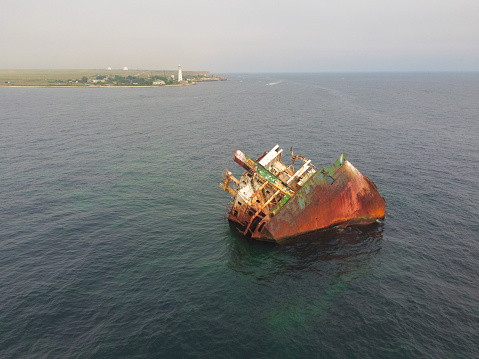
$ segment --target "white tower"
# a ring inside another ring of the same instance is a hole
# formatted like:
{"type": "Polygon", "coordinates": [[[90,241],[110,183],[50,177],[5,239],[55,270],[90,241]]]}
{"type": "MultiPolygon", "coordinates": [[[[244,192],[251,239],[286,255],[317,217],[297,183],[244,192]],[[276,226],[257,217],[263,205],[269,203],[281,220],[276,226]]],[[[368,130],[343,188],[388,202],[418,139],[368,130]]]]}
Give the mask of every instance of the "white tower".
{"type": "Polygon", "coordinates": [[[181,83],[183,80],[182,76],[182,72],[181,65],[178,65],[178,83],[181,83]]]}

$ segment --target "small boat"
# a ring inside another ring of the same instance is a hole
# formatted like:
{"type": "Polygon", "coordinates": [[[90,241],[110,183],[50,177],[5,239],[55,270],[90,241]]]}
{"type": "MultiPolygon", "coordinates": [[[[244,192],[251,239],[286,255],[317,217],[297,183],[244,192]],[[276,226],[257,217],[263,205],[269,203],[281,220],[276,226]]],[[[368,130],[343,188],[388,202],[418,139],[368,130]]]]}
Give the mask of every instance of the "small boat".
{"type": "Polygon", "coordinates": [[[281,161],[283,151],[277,144],[273,149],[265,153],[255,160],[238,150],[234,153],[234,161],[246,170],[238,180],[225,168],[223,175],[224,179],[219,186],[234,197],[231,206],[227,211],[228,220],[238,226],[243,234],[257,240],[272,241],[279,241],[302,234],[332,227],[368,224],[384,219],[385,215],[385,200],[379,193],[377,187],[370,179],[359,172],[346,158],[346,154],[342,154],[332,166],[316,168],[310,160],[302,156],[294,154],[291,147],[291,165],[287,166],[281,161]],[[302,162],[301,167],[295,171],[293,166],[297,160],[302,162]]]}

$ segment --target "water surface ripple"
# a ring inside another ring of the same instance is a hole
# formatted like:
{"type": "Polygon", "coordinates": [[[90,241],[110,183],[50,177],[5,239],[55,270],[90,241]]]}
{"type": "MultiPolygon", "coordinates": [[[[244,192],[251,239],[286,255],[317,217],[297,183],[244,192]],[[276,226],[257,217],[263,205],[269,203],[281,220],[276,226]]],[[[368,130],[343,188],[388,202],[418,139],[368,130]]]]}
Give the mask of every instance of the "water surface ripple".
{"type": "Polygon", "coordinates": [[[270,75],[233,75],[225,82],[173,88],[0,88],[0,222],[0,358],[214,358],[479,358],[479,231],[477,170],[479,166],[479,74],[274,74],[270,75]],[[329,165],[344,151],[355,166],[375,182],[386,201],[386,221],[377,225],[303,236],[280,246],[243,239],[223,218],[229,196],[218,187],[224,166],[239,176],[242,170],[232,161],[232,153],[238,148],[255,158],[276,144],[312,159],[317,166],[329,165]]]}

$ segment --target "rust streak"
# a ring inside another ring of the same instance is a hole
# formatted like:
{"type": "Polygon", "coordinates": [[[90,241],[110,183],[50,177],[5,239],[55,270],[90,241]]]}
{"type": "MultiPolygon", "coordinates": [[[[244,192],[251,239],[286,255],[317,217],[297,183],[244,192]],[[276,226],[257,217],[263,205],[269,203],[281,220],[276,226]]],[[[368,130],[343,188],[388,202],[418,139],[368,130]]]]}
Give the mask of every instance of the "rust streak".
{"type": "Polygon", "coordinates": [[[245,228],[243,234],[251,233],[251,237],[260,240],[278,241],[285,238],[329,227],[372,223],[385,217],[385,200],[379,193],[375,184],[367,177],[362,174],[348,161],[344,153],[329,167],[317,167],[304,157],[291,153],[293,164],[296,159],[303,161],[303,166],[296,172],[291,171],[292,165],[288,166],[281,162],[281,154],[283,150],[275,146],[272,150],[266,152],[256,161],[237,150],[233,160],[246,170],[238,181],[229,171],[225,170],[225,181],[220,184],[223,190],[227,191],[235,198],[228,213],[229,221],[234,222],[245,228]],[[250,201],[258,196],[263,189],[267,192],[255,201],[250,201]],[[268,197],[269,191],[276,191],[262,205],[260,204],[268,197]],[[230,181],[236,184],[237,190],[228,186],[230,181]],[[256,219],[262,213],[266,214],[260,221],[256,219]]]}
{"type": "Polygon", "coordinates": [[[280,190],[277,190],[263,205],[254,215],[251,219],[248,225],[243,234],[246,234],[248,231],[254,219],[268,204],[280,193],[280,190]]]}

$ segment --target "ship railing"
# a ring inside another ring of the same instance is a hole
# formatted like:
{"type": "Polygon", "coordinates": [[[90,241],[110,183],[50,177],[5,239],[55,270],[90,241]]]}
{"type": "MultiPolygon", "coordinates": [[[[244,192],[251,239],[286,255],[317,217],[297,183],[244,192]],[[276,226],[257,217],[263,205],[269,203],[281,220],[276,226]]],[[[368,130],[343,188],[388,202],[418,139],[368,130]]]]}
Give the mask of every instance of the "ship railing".
{"type": "MultiPolygon", "coordinates": [[[[261,206],[251,218],[244,232],[243,231],[243,235],[246,235],[250,229],[251,226],[254,220],[263,210],[266,206],[270,204],[273,200],[281,191],[278,189],[265,203],[261,206]]],[[[251,234],[254,230],[254,227],[251,231],[251,234]]]]}

